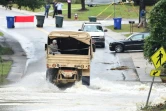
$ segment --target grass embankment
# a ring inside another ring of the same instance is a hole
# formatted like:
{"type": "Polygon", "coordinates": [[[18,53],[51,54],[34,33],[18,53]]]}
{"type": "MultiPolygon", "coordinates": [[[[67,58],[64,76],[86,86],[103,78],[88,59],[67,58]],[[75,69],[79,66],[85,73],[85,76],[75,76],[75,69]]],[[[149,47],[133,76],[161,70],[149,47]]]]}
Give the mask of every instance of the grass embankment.
{"type": "Polygon", "coordinates": [[[123,34],[127,37],[133,33],[131,32],[147,32],[148,30],[148,28],[142,28],[144,27],[137,28],[137,25],[139,24],[133,24],[133,29],[132,26],[130,30],[130,24],[121,24],[121,29],[120,30],[114,29],[114,26],[113,25],[109,26],[107,26],[107,28],[113,31],[118,33],[119,32],[124,32],[122,33],[127,32],[127,34],[123,34]]]}
{"type": "MultiPolygon", "coordinates": [[[[133,18],[138,18],[139,16],[139,6],[134,6],[131,4],[125,4],[123,5],[119,4],[115,5],[115,8],[113,4],[102,5],[98,5],[94,7],[88,7],[86,4],[86,9],[88,10],[83,11],[79,10],[81,9],[81,4],[71,4],[71,19],[68,19],[68,5],[67,3],[63,3],[63,15],[65,20],[74,20],[74,16],[77,12],[78,16],[78,20],[88,20],[88,17],[91,16],[96,16],[98,20],[99,19],[102,20],[107,19],[111,19],[115,17],[119,17],[128,19],[133,18]]],[[[34,12],[43,12],[44,15],[44,6],[39,9],[35,9],[34,12]]],[[[154,6],[146,6],[146,11],[149,12],[152,8],[154,6]]],[[[54,14],[51,11],[53,9],[51,4],[50,12],[49,16],[50,15],[51,16],[54,14]]],[[[23,7],[20,9],[31,11],[29,8],[23,7]]],[[[13,5],[13,7],[17,8],[18,7],[17,5],[13,5]]],[[[148,18],[148,13],[147,16],[148,18]]]]}
{"type": "MultiPolygon", "coordinates": [[[[86,6],[87,11],[81,11],[80,8],[81,10],[81,5],[79,4],[72,4],[71,19],[72,20],[74,20],[74,16],[77,12],[78,16],[78,20],[88,20],[88,17],[91,16],[96,16],[98,20],[107,20],[111,19],[118,17],[129,19],[132,18],[138,18],[139,16],[139,6],[133,6],[132,4],[128,4],[120,5],[121,4],[115,5],[115,7],[114,9],[114,5],[98,5],[94,7],[90,7],[86,6]]],[[[68,13],[67,6],[66,8],[64,7],[68,4],[64,4],[63,11],[64,19],[67,20],[71,20],[66,17],[68,17],[68,13]]],[[[148,11],[150,11],[151,10],[153,6],[147,6],[146,9],[148,11]]],[[[52,15],[52,13],[49,14],[52,15]]],[[[147,16],[148,18],[148,15],[147,16]]]]}
{"type": "Polygon", "coordinates": [[[7,77],[8,74],[10,70],[12,65],[12,61],[8,61],[2,60],[0,63],[0,78],[3,77],[7,77]]]}
{"type": "MultiPolygon", "coordinates": [[[[7,60],[3,60],[1,56],[4,55],[9,55],[13,54],[13,52],[11,48],[7,47],[2,47],[0,44],[0,78],[3,77],[7,77],[8,74],[11,68],[12,62],[13,61],[7,60]]],[[[0,36],[3,36],[3,33],[0,32],[0,36]]]]}
{"type": "Polygon", "coordinates": [[[163,103],[162,103],[152,106],[145,107],[140,110],[143,111],[166,111],[166,101],[163,103]]]}
{"type": "Polygon", "coordinates": [[[3,36],[3,34],[4,33],[0,32],[0,36],[3,36]]]}

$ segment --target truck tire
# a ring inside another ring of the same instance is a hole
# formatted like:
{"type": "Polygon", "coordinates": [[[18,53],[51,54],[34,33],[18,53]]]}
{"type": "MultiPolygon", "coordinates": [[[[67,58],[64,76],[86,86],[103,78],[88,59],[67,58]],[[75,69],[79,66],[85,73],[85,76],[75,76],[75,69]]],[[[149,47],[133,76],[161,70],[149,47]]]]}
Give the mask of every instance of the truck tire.
{"type": "Polygon", "coordinates": [[[89,86],[90,84],[90,76],[82,76],[82,84],[85,85],[89,86]]]}
{"type": "Polygon", "coordinates": [[[80,68],[78,71],[78,81],[80,81],[82,76],[82,70],[80,68]]]}
{"type": "Polygon", "coordinates": [[[56,78],[58,70],[53,68],[49,68],[51,69],[47,69],[46,76],[46,80],[47,80],[51,83],[53,83],[53,80],[56,78]]]}

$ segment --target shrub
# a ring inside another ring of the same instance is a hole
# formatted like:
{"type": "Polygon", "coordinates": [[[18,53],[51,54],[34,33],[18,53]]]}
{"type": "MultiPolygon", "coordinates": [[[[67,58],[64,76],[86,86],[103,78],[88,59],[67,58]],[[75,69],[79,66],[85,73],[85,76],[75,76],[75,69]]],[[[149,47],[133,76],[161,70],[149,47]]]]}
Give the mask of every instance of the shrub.
{"type": "Polygon", "coordinates": [[[150,12],[149,23],[150,36],[145,40],[144,49],[144,54],[145,58],[146,58],[150,61],[151,61],[150,58],[156,51],[157,50],[162,46],[166,49],[166,25],[163,24],[166,24],[166,19],[165,21],[166,15],[166,0],[160,0],[153,8],[150,12]]]}

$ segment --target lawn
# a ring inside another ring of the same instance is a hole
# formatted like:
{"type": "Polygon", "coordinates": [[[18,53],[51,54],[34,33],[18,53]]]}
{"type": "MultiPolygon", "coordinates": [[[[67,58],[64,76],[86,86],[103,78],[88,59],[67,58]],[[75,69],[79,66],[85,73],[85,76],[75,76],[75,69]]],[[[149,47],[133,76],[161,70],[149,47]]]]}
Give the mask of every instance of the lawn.
{"type": "MultiPolygon", "coordinates": [[[[74,20],[74,15],[77,14],[78,14],[78,20],[88,20],[88,17],[91,16],[96,16],[98,20],[99,19],[105,20],[107,19],[111,19],[115,17],[120,17],[128,19],[133,18],[138,18],[139,16],[139,6],[135,6],[131,4],[125,4],[123,5],[119,4],[115,5],[115,6],[111,4],[105,5],[98,5],[94,7],[90,7],[86,6],[87,11],[80,11],[81,7],[81,4],[71,4],[71,9],[72,7],[71,14],[71,19],[66,18],[68,17],[68,4],[66,3],[62,3],[64,4],[63,9],[63,15],[65,20],[74,20]]],[[[41,9],[36,9],[35,12],[43,12],[44,15],[44,7],[39,8],[41,9]]],[[[152,8],[154,6],[146,6],[146,11],[149,12],[152,8]]],[[[52,16],[52,14],[53,14],[51,10],[53,10],[52,6],[51,5],[50,14],[48,15],[52,16]]],[[[27,9],[25,10],[32,11],[28,8],[22,7],[22,10],[27,9]]],[[[13,7],[17,8],[16,4],[15,6],[14,4],[13,7]]],[[[148,18],[148,13],[147,16],[148,18]]]]}
{"type": "Polygon", "coordinates": [[[13,61],[4,61],[2,62],[1,60],[0,65],[0,77],[7,77],[8,74],[11,68],[12,62],[13,61]]]}
{"type": "Polygon", "coordinates": [[[115,30],[113,25],[109,26],[107,26],[107,28],[115,32],[133,32],[131,31],[136,32],[146,32],[149,30],[146,28],[142,28],[144,27],[137,28],[137,24],[134,24],[132,28],[132,26],[129,25],[131,24],[121,24],[121,29],[120,30],[116,29],[115,30]]]}
{"type": "MultiPolygon", "coordinates": [[[[133,18],[138,18],[139,16],[139,7],[137,6],[133,6],[130,4],[122,5],[118,4],[120,5],[115,5],[115,12],[114,9],[114,5],[100,5],[93,7],[86,7],[87,9],[87,11],[82,11],[78,10],[81,8],[76,9],[72,9],[72,21],[74,18],[74,14],[76,14],[77,12],[79,20],[88,20],[88,17],[91,16],[95,16],[98,18],[96,19],[105,20],[111,19],[115,17],[119,17],[128,19],[133,18]]],[[[67,12],[67,10],[63,10],[63,14],[65,19],[67,19],[68,10],[67,12]]],[[[148,12],[152,9],[153,6],[147,6],[147,8],[146,8],[148,12]]],[[[49,14],[52,15],[52,13],[49,14]]],[[[148,18],[148,13],[147,16],[148,18]]]]}
{"type": "Polygon", "coordinates": [[[3,36],[3,34],[4,33],[0,32],[0,36],[3,36]]]}

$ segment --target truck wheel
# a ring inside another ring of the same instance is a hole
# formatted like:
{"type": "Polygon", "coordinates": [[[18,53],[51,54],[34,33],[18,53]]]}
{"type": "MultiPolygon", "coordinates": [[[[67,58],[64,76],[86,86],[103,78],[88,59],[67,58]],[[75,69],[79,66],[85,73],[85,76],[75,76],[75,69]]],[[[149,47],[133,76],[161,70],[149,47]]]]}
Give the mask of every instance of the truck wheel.
{"type": "Polygon", "coordinates": [[[51,83],[53,83],[53,78],[52,69],[47,69],[46,76],[46,80],[50,82],[51,83]]]}
{"type": "Polygon", "coordinates": [[[82,84],[85,85],[89,86],[90,84],[90,76],[82,76],[82,84]]]}
{"type": "Polygon", "coordinates": [[[81,79],[82,74],[82,70],[80,68],[78,71],[78,81],[82,80],[81,79]]]}

